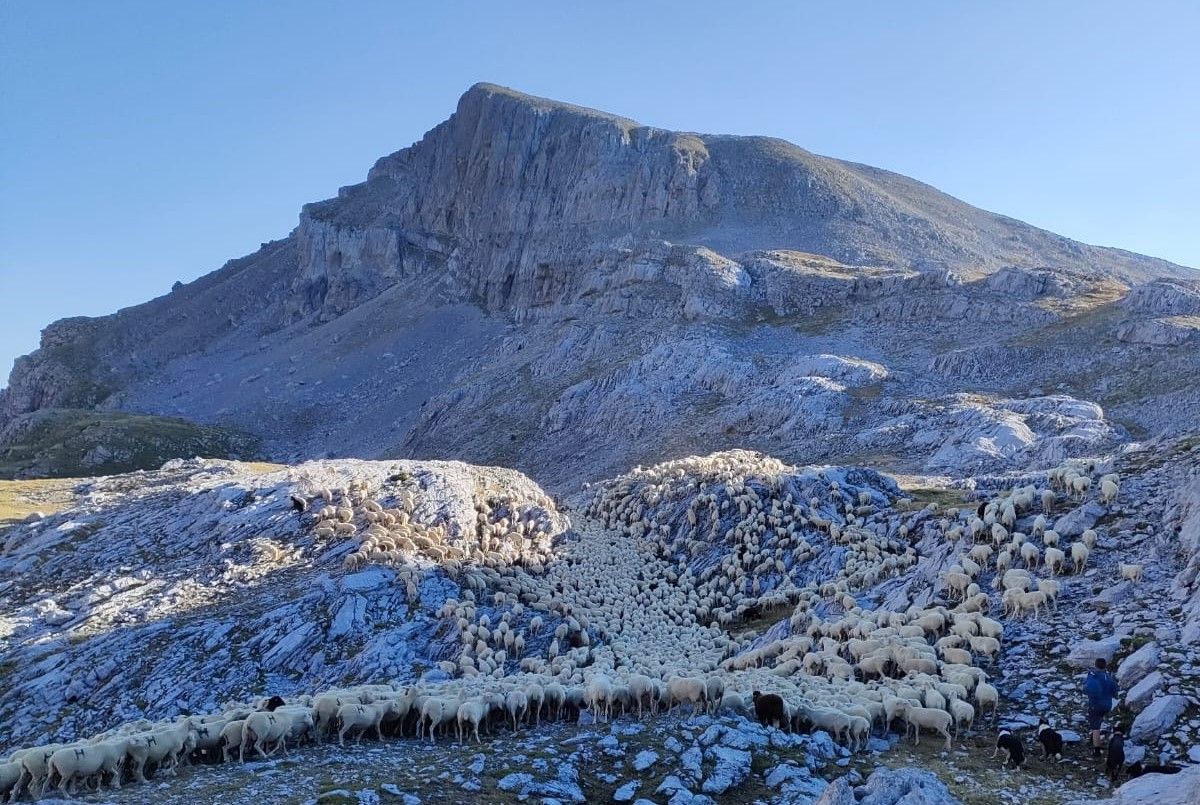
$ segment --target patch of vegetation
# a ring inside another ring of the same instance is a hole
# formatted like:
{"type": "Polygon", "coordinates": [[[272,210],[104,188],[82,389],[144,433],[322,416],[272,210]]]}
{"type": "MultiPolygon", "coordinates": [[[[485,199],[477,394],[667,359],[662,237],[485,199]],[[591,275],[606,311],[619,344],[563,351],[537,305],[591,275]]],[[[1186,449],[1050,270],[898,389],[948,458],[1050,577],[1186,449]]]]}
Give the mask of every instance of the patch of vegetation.
{"type": "Polygon", "coordinates": [[[65,478],[26,480],[17,481],[0,480],[0,530],[20,522],[34,511],[49,515],[67,507],[73,500],[77,479],[65,478]]]}
{"type": "Polygon", "coordinates": [[[0,479],[56,478],[116,474],[141,469],[156,469],[169,459],[201,456],[212,458],[252,458],[258,454],[258,441],[251,436],[226,428],[201,425],[180,419],[113,411],[97,411],[77,409],[46,409],[29,414],[9,426],[10,442],[0,448],[0,479]]]}
{"type": "Polygon", "coordinates": [[[930,504],[935,504],[939,509],[966,505],[968,501],[968,496],[965,490],[949,488],[933,487],[903,488],[904,492],[910,499],[897,501],[896,508],[903,511],[910,510],[919,510],[930,504]]]}

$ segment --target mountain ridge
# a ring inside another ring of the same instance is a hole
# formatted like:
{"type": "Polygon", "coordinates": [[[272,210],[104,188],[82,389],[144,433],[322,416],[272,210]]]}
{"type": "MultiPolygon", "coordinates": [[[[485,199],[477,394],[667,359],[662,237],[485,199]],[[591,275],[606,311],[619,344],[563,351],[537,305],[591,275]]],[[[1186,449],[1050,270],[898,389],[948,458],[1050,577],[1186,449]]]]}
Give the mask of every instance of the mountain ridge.
{"type": "MultiPolygon", "coordinates": [[[[671,400],[653,435],[603,468],[660,459],[666,443],[689,438],[678,422],[701,421],[705,449],[734,446],[738,438],[768,439],[755,422],[778,421],[808,433],[781,438],[829,456],[850,428],[873,431],[889,405],[925,405],[932,367],[970,367],[952,355],[986,340],[1035,339],[1047,327],[1084,328],[1086,311],[1105,311],[1103,333],[1079,332],[1081,342],[1111,339],[1115,364],[1148,343],[1177,352],[1193,341],[1190,290],[1200,273],[1165,261],[1079,243],[966,204],[922,183],[885,170],[819,156],[779,139],[675,132],[491,85],[476,84],[461,97],[454,113],[411,146],[378,159],[363,182],[341,188],[336,197],[305,205],[294,232],[162,297],[99,319],[66,319],[46,327],[39,351],[19,359],[0,399],[0,425],[45,408],[110,408],[234,426],[262,437],[268,450],[288,459],[330,455],[439,457],[529,462],[566,470],[570,456],[590,456],[597,443],[580,431],[623,383],[631,408],[671,400]],[[867,421],[855,421],[854,389],[821,374],[802,376],[813,395],[829,395],[819,413],[774,397],[763,361],[784,360],[789,352],[883,365],[889,391],[867,421]],[[726,385],[691,387],[707,354],[729,355],[740,382],[763,386],[765,410],[730,413],[746,406],[726,385]],[[1185,299],[1171,317],[1119,304],[1131,290],[1185,299]],[[679,353],[698,363],[690,377],[677,376],[654,360],[679,353]],[[328,423],[349,409],[362,417],[367,433],[328,423]],[[473,424],[480,411],[511,431],[497,436],[473,424]],[[773,337],[754,355],[736,358],[764,327],[773,337]],[[580,393],[592,410],[565,414],[580,393]]],[[[1000,407],[1065,373],[1086,379],[1078,392],[1105,393],[1058,335],[1014,371],[1007,364],[1019,345],[1002,348],[1007,385],[965,377],[942,385],[942,393],[988,391],[1000,407]]],[[[1174,427],[1191,424],[1199,403],[1185,392],[1174,427]]],[[[1174,353],[1150,388],[1170,382],[1174,353]]],[[[1150,410],[1122,414],[1147,428],[1150,410]]],[[[600,467],[586,465],[570,478],[593,477],[600,467]]]]}

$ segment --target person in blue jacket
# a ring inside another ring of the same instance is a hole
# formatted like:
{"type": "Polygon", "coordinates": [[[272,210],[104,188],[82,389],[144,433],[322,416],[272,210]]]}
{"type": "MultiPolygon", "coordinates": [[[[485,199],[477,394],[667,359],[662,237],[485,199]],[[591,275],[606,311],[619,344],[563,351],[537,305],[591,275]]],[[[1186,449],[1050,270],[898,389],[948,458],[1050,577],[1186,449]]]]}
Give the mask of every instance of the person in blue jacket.
{"type": "Polygon", "coordinates": [[[1102,727],[1104,716],[1110,712],[1119,690],[1114,677],[1107,669],[1107,661],[1103,658],[1097,658],[1093,669],[1088,671],[1082,688],[1088,699],[1087,719],[1091,734],[1094,757],[1101,757],[1103,753],[1102,744],[1102,727]]]}

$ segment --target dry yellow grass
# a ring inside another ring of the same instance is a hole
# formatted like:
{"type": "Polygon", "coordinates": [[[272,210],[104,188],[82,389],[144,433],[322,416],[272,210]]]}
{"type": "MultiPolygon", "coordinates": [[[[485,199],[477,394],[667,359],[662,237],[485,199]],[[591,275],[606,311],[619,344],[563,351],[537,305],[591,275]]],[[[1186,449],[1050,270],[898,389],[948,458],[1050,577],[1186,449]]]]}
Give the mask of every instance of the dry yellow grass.
{"type": "Polygon", "coordinates": [[[73,501],[75,488],[80,479],[64,478],[21,480],[14,481],[0,480],[0,530],[19,522],[31,513],[37,511],[47,514],[53,513],[67,507],[73,501]]]}

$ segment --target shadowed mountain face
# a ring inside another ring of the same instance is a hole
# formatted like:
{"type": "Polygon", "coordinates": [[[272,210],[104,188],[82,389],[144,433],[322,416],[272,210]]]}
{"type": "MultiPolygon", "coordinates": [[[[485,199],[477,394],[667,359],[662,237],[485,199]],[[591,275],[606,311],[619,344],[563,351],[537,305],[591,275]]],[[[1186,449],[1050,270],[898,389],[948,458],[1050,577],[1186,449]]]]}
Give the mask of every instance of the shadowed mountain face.
{"type": "Polygon", "coordinates": [[[557,490],[643,462],[731,447],[758,448],[789,460],[854,459],[933,471],[995,469],[1102,449],[1139,433],[1194,428],[1200,415],[1200,391],[1190,385],[1200,330],[1200,288],[1193,270],[1123,251],[1089,246],[971,207],[916,181],[874,168],[817,156],[778,139],[682,134],[488,85],[476,85],[463,96],[455,113],[413,146],[379,160],[363,182],[304,209],[295,232],[161,298],[99,319],[65,319],[46,328],[40,350],[19,361],[0,400],[0,428],[43,408],[113,408],[225,425],[256,435],[276,457],[378,456],[447,457],[517,466],[557,490]]]}

